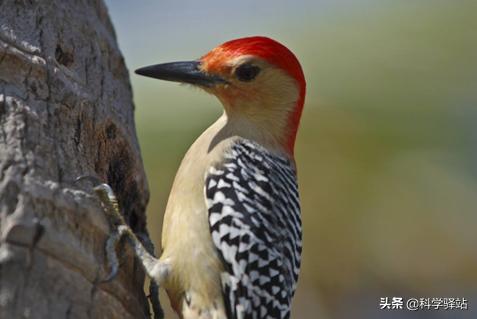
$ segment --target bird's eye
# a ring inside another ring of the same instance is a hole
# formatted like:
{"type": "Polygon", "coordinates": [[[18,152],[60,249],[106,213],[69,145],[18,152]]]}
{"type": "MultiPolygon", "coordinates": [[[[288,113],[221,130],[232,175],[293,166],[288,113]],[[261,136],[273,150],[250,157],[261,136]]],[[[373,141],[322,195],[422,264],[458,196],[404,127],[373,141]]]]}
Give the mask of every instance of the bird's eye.
{"type": "Polygon", "coordinates": [[[258,75],[260,71],[260,67],[250,64],[244,64],[240,66],[235,70],[236,77],[237,75],[238,80],[245,82],[248,82],[252,80],[258,75]]]}

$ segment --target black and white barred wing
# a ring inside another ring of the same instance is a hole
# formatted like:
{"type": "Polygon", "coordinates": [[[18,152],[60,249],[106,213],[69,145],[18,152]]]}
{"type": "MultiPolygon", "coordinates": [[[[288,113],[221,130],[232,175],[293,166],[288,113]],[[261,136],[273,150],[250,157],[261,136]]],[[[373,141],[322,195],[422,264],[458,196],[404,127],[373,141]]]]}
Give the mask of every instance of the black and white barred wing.
{"type": "Polygon", "coordinates": [[[289,318],[291,302],[296,286],[300,266],[301,246],[301,226],[299,201],[295,170],[287,158],[274,155],[259,145],[248,141],[243,140],[233,145],[227,153],[223,164],[211,169],[206,179],[205,191],[208,205],[210,229],[213,241],[224,263],[226,272],[222,274],[222,282],[225,305],[230,319],[289,318]]]}

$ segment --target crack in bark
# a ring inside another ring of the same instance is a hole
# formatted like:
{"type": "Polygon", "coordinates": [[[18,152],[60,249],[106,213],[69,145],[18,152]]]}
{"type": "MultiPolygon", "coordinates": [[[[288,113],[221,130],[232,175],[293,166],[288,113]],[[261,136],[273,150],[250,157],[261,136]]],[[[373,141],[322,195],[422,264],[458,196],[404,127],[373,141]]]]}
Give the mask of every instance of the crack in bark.
{"type": "Polygon", "coordinates": [[[73,304],[71,303],[70,302],[66,310],[65,314],[65,318],[68,319],[70,318],[72,312],[73,304]]]}
{"type": "Polygon", "coordinates": [[[9,46],[8,47],[8,43],[4,49],[5,49],[5,50],[3,54],[0,58],[0,65],[2,64],[7,55],[9,46]]]}
{"type": "Polygon", "coordinates": [[[22,82],[23,85],[26,89],[27,94],[26,99],[28,102],[30,99],[30,94],[32,93],[31,90],[28,89],[28,80],[30,77],[32,73],[33,69],[33,65],[29,65],[29,69],[26,74],[23,81],[22,82]]]}
{"type": "Polygon", "coordinates": [[[94,308],[95,302],[94,304],[94,299],[98,286],[100,278],[99,273],[99,266],[96,270],[95,278],[92,284],[92,287],[90,291],[90,301],[89,306],[87,311],[88,317],[88,318],[92,318],[94,308]]]}
{"type": "Polygon", "coordinates": [[[33,265],[34,259],[34,250],[35,250],[38,243],[41,239],[45,233],[45,229],[43,225],[41,224],[40,219],[35,217],[33,221],[33,222],[35,226],[34,234],[28,250],[27,267],[28,273],[30,273],[33,265]]]}

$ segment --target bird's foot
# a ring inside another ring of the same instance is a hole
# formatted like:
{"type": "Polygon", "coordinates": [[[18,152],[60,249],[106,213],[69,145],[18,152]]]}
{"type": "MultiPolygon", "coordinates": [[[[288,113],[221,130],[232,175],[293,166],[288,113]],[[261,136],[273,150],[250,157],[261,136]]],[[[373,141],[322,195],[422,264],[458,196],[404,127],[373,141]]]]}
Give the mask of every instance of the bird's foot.
{"type": "Polygon", "coordinates": [[[162,319],[164,316],[158,297],[158,289],[160,284],[167,276],[169,272],[169,265],[158,260],[154,255],[154,247],[148,236],[141,236],[147,247],[144,246],[130,227],[126,223],[120,211],[117,199],[113,191],[109,185],[101,182],[98,178],[90,176],[81,176],[75,181],[88,180],[96,185],[93,189],[101,202],[103,209],[105,213],[110,227],[111,233],[106,242],[105,249],[106,257],[110,270],[109,274],[100,282],[108,282],[114,279],[118,273],[120,263],[116,251],[116,247],[123,237],[127,238],[134,250],[134,253],[140,261],[149,277],[152,279],[150,287],[150,299],[156,319],[162,319]]]}
{"type": "Polygon", "coordinates": [[[96,177],[92,176],[80,176],[74,182],[88,181],[95,185],[93,189],[101,203],[109,225],[110,233],[105,246],[106,259],[110,270],[109,274],[99,282],[109,282],[115,278],[119,270],[119,260],[116,249],[123,236],[127,233],[129,228],[120,212],[118,202],[113,190],[108,184],[104,183],[96,177]]]}

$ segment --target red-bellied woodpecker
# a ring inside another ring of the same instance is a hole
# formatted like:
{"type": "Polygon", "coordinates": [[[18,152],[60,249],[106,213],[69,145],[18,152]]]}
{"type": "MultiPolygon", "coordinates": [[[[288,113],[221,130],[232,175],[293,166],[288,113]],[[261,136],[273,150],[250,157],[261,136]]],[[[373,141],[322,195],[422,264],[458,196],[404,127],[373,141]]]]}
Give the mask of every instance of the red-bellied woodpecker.
{"type": "MultiPolygon", "coordinates": [[[[199,318],[203,319],[288,318],[299,272],[302,246],[302,232],[294,155],[294,145],[304,102],[306,84],[302,69],[295,55],[280,43],[265,37],[249,37],[225,42],[196,61],[165,63],[138,69],[137,74],[160,79],[193,84],[218,97],[224,108],[224,114],[199,136],[187,152],[176,175],[166,208],[162,237],[162,254],[159,260],[146,253],[133,235],[132,241],[147,273],[167,291],[173,308],[184,319],[199,318]]],[[[131,233],[124,224],[118,234],[131,233]]]]}

